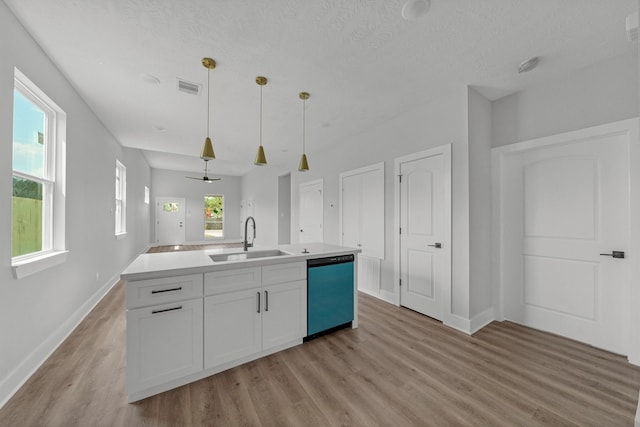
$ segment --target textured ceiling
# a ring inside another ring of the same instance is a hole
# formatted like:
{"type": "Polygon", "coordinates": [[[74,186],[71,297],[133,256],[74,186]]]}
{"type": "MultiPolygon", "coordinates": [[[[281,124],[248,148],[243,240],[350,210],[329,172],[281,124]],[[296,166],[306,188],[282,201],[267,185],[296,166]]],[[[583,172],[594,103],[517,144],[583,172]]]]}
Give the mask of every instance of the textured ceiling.
{"type": "Polygon", "coordinates": [[[544,80],[565,76],[585,66],[635,48],[626,40],[625,17],[637,9],[638,0],[432,0],[428,15],[409,22],[401,19],[403,0],[55,0],[4,0],[123,146],[143,149],[152,167],[198,172],[203,166],[198,157],[206,132],[206,97],[177,92],[176,77],[206,85],[206,70],[199,61],[209,55],[219,64],[211,73],[211,133],[217,158],[212,164],[214,174],[241,175],[252,169],[259,136],[259,88],[254,77],[264,74],[270,81],[263,89],[264,103],[263,141],[269,164],[295,168],[301,151],[302,101],[297,97],[300,91],[310,92],[307,108],[307,151],[310,156],[375,124],[466,85],[472,85],[492,100],[544,80]],[[542,57],[539,68],[528,74],[517,75],[517,64],[534,55],[542,57]],[[141,77],[146,74],[158,77],[160,84],[151,84],[141,77]]]}

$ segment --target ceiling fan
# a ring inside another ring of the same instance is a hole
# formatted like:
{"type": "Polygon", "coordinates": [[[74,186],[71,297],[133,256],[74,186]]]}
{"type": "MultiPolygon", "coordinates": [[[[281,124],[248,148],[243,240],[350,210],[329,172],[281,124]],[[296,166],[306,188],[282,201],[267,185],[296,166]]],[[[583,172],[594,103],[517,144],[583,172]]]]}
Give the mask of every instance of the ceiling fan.
{"type": "Polygon", "coordinates": [[[211,183],[215,181],[221,180],[221,178],[209,178],[208,175],[208,168],[207,170],[208,165],[208,161],[207,159],[204,160],[205,164],[205,167],[204,174],[203,178],[197,177],[186,176],[186,178],[193,179],[209,183],[211,183]]]}

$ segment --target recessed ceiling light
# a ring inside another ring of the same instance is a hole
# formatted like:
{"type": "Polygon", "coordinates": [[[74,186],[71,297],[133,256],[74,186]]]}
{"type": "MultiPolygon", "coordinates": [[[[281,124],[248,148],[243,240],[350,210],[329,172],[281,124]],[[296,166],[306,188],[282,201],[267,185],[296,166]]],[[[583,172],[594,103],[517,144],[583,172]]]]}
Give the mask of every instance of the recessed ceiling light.
{"type": "Polygon", "coordinates": [[[140,79],[147,83],[155,85],[159,85],[161,82],[159,78],[150,74],[145,73],[141,73],[140,75],[140,79]]]}
{"type": "Polygon", "coordinates": [[[525,73],[530,71],[537,67],[537,66],[539,62],[539,57],[532,57],[522,62],[518,67],[518,73],[525,73]]]}
{"type": "Polygon", "coordinates": [[[402,8],[402,15],[403,19],[408,20],[414,20],[426,15],[430,7],[430,0],[408,0],[402,8]]]}

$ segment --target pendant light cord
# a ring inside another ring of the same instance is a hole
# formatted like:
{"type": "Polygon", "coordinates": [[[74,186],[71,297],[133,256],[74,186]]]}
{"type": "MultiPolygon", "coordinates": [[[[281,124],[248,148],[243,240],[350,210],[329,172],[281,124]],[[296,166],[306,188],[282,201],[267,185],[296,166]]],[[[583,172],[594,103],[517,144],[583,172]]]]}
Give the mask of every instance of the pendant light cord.
{"type": "Polygon", "coordinates": [[[303,99],[303,133],[302,137],[303,143],[303,154],[305,154],[305,144],[306,124],[306,99],[303,99]]]}
{"type": "Polygon", "coordinates": [[[259,136],[260,146],[262,146],[262,128],[263,108],[263,85],[260,85],[260,125],[259,130],[260,132],[259,136]]]}
{"type": "Polygon", "coordinates": [[[207,72],[208,77],[207,80],[207,132],[206,134],[208,138],[209,136],[210,122],[210,69],[208,69],[207,72]]]}

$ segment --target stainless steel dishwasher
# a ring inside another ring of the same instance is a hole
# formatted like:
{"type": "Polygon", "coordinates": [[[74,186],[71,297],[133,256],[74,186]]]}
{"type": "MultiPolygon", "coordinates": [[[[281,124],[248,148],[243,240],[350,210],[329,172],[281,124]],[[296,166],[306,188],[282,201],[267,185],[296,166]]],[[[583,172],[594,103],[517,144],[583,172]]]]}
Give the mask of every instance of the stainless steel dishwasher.
{"type": "Polygon", "coordinates": [[[354,254],[307,260],[308,299],[307,316],[307,340],[326,332],[350,325],[354,318],[354,254]]]}

